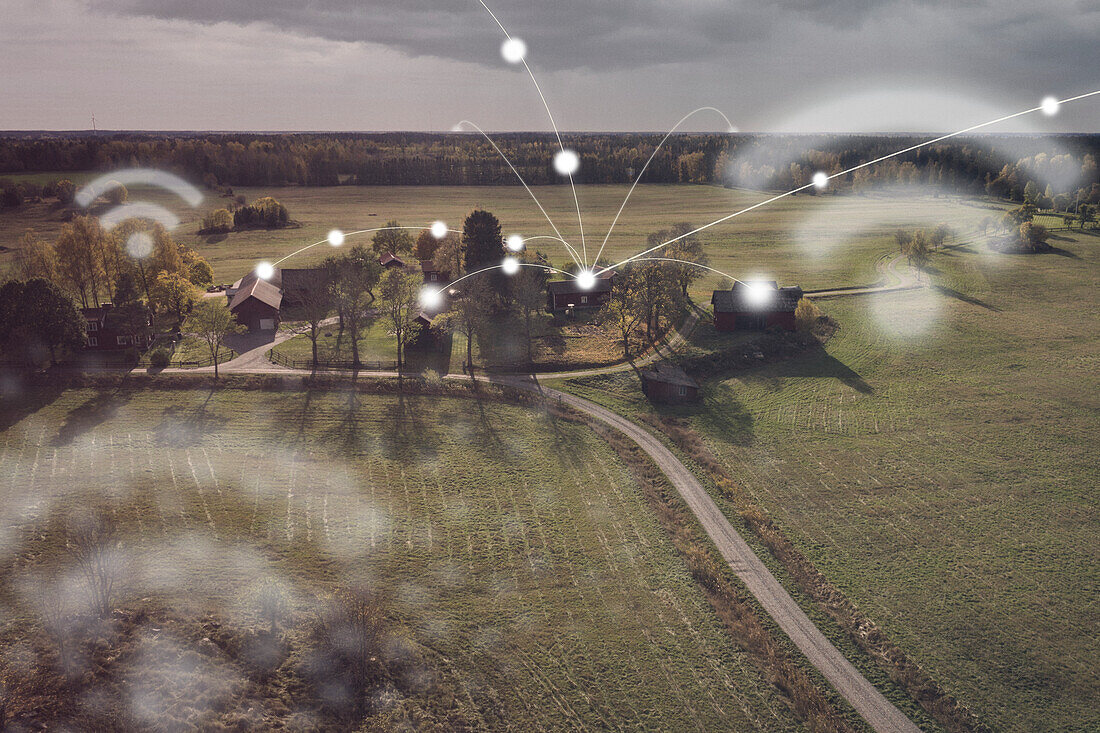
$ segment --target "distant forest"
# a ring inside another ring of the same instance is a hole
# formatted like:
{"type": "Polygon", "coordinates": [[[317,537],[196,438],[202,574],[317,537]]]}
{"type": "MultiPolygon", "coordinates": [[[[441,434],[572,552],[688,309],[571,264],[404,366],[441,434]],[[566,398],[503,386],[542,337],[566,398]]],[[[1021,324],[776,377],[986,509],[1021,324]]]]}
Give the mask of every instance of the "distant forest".
{"type": "MultiPolygon", "coordinates": [[[[518,185],[516,177],[487,140],[475,134],[385,133],[312,133],[290,134],[214,133],[100,133],[0,133],[0,173],[103,171],[132,166],[153,166],[177,172],[212,187],[252,186],[421,185],[518,185]]],[[[986,135],[948,140],[863,169],[829,185],[856,191],[883,184],[930,184],[955,193],[984,193],[1019,201],[1039,195],[1056,208],[1100,201],[1097,160],[1100,155],[1100,135],[986,135]]],[[[928,137],[912,135],[812,135],[683,134],[672,136],[651,163],[643,180],[652,183],[704,183],[786,190],[807,184],[815,170],[833,173],[923,141],[928,137]]],[[[662,135],[636,133],[568,134],[565,143],[579,153],[583,162],[577,180],[586,183],[629,183],[639,174],[662,135]]],[[[557,140],[550,134],[502,133],[493,138],[530,185],[560,184],[564,180],[551,168],[557,140]]]]}

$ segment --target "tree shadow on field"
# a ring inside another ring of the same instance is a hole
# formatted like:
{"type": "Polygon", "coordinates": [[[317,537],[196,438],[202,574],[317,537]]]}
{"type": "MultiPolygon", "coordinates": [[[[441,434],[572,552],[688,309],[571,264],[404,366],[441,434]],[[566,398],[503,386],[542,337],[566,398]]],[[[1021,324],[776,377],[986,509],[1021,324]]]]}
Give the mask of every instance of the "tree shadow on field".
{"type": "Polygon", "coordinates": [[[224,426],[228,421],[227,417],[209,413],[208,408],[215,392],[211,389],[201,404],[194,408],[171,406],[162,411],[162,421],[153,431],[157,443],[179,447],[187,447],[201,444],[205,435],[224,426]]]}
{"type": "MultiPolygon", "coordinates": [[[[734,445],[745,446],[752,444],[754,440],[754,418],[738,398],[735,387],[725,382],[715,380],[704,385],[702,401],[691,406],[690,415],[693,422],[706,426],[705,433],[720,436],[723,442],[734,445]]],[[[666,419],[689,415],[685,407],[681,406],[667,411],[666,419]]]]}
{"type": "Polygon", "coordinates": [[[121,384],[113,390],[100,392],[68,413],[51,444],[55,446],[69,445],[78,438],[116,415],[119,407],[129,401],[131,393],[121,384]]]}
{"type": "Polygon", "coordinates": [[[28,386],[25,381],[26,374],[0,372],[0,432],[6,430],[55,401],[65,391],[56,385],[40,386],[28,386]]]}
{"type": "Polygon", "coordinates": [[[411,397],[399,392],[396,397],[383,411],[383,429],[381,435],[383,452],[387,457],[398,458],[405,454],[413,453],[419,458],[431,458],[437,455],[442,439],[440,433],[435,427],[438,421],[432,416],[425,420],[425,410],[430,408],[430,402],[420,397],[411,397]]]}
{"type": "Polygon", "coordinates": [[[940,285],[932,285],[933,289],[947,296],[972,305],[976,305],[991,311],[998,312],[1002,312],[1002,308],[992,305],[972,296],[967,295],[954,289],[940,285]]]}
{"type": "Polygon", "coordinates": [[[1068,250],[1058,247],[1054,247],[1052,246],[1049,251],[1052,255],[1053,254],[1071,259],[1081,260],[1082,258],[1078,255],[1068,250]]]}

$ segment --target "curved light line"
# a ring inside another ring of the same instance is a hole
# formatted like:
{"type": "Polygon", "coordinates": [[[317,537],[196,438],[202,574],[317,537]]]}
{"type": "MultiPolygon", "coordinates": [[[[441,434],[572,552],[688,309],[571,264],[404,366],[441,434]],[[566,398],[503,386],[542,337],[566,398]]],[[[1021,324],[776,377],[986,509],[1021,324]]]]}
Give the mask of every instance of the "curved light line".
{"type": "Polygon", "coordinates": [[[176,175],[156,169],[138,168],[120,170],[100,176],[82,187],[75,197],[76,202],[82,207],[86,207],[101,195],[122,185],[147,184],[170,190],[194,208],[203,201],[203,194],[194,186],[176,175]]]}
{"type": "MultiPolygon", "coordinates": [[[[1011,114],[922,142],[852,167],[826,177],[826,180],[830,180],[908,152],[986,127],[1039,111],[1044,109],[1040,106],[1011,114]]],[[[680,235],[607,267],[595,274],[599,275],[657,250],[663,247],[738,216],[814,186],[813,182],[775,196],[680,235]]],[[[1059,105],[1100,94],[1100,89],[1091,92],[1060,100],[1059,105]]]]}
{"type": "MultiPolygon", "coordinates": [[[[542,89],[524,57],[521,61],[537,91],[547,114],[562,152],[565,150],[561,135],[542,89]]],[[[584,265],[587,269],[587,257],[582,217],[572,173],[568,175],[575,204],[582,243],[583,256],[585,261],[584,265]]],[[[511,35],[494,13],[483,0],[479,0],[480,3],[490,15],[508,39],[511,40],[511,35]]]]}
{"type": "MultiPolygon", "coordinates": [[[[411,226],[392,226],[360,230],[349,232],[344,232],[344,237],[360,234],[392,230],[425,230],[429,227],[411,226]]],[[[291,253],[286,255],[273,263],[272,266],[276,266],[288,259],[319,245],[329,243],[327,238],[303,247],[291,253]]],[[[447,233],[456,233],[459,231],[447,228],[447,233]]]]}
{"type": "MultiPolygon", "coordinates": [[[[501,269],[504,265],[493,265],[467,274],[442,287],[441,290],[445,290],[468,278],[496,269],[501,269]]],[[[545,264],[518,262],[519,267],[532,267],[570,276],[570,274],[564,271],[545,264]]]]}
{"type": "Polygon", "coordinates": [[[149,202],[135,202],[121,204],[100,216],[99,221],[105,231],[109,231],[122,222],[131,219],[149,219],[157,222],[167,229],[172,229],[180,223],[179,218],[171,211],[159,205],[149,202]]]}
{"type": "Polygon", "coordinates": [[[731,121],[722,111],[714,107],[705,106],[695,109],[683,117],[673,126],[656,147],[634,181],[607,232],[594,261],[597,262],[605,247],[613,230],[632,194],[644,175],[652,161],[672,134],[686,121],[695,114],[704,111],[713,111],[724,119],[729,129],[733,128],[731,121]]]}
{"type": "Polygon", "coordinates": [[[467,120],[461,120],[458,125],[469,125],[478,131],[493,147],[513,172],[529,194],[558,236],[559,240],[565,245],[574,261],[580,266],[579,254],[562,236],[560,231],[519,172],[491,137],[477,125],[467,120]]]}

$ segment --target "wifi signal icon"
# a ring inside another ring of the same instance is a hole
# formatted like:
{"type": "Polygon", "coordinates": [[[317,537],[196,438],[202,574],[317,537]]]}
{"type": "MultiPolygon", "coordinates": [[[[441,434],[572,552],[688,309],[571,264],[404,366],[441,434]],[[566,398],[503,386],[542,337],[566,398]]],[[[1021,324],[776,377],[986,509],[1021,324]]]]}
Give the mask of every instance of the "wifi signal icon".
{"type": "MultiPolygon", "coordinates": [[[[139,185],[154,186],[170,191],[185,201],[194,209],[203,201],[203,194],[194,186],[174,174],[154,169],[133,168],[116,171],[99,177],[84,186],[75,196],[75,201],[83,208],[87,208],[98,198],[118,187],[139,185]]],[[[119,205],[102,214],[99,218],[102,227],[108,232],[124,221],[131,219],[149,219],[157,222],[169,230],[179,225],[180,219],[172,211],[151,202],[127,202],[119,205]]],[[[127,242],[127,250],[134,258],[145,258],[152,252],[153,242],[146,232],[136,232],[130,236],[127,242]]]]}

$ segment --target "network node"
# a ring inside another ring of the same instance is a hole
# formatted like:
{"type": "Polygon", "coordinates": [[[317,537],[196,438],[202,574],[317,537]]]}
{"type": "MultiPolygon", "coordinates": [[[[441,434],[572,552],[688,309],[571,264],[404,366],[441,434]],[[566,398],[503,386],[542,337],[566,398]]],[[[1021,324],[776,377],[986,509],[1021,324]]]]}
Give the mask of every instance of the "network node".
{"type": "Polygon", "coordinates": [[[819,171],[814,174],[812,178],[812,182],[816,189],[821,190],[825,189],[828,185],[828,181],[829,179],[826,173],[819,171]]]}
{"type": "Polygon", "coordinates": [[[1048,96],[1041,101],[1041,108],[1043,113],[1048,116],[1053,116],[1058,113],[1060,106],[1060,102],[1054,96],[1048,96]]]}
{"type": "Polygon", "coordinates": [[[148,232],[142,231],[131,234],[127,241],[126,249],[129,255],[136,259],[145,259],[152,253],[154,245],[154,241],[148,232]]]}
{"type": "Polygon", "coordinates": [[[729,135],[730,134],[735,134],[739,133],[739,129],[735,126],[730,125],[727,131],[729,135]]]}
{"type": "Polygon", "coordinates": [[[506,275],[514,275],[520,270],[520,264],[517,258],[511,256],[507,256],[502,259],[501,268],[506,275]]]}
{"type": "Polygon", "coordinates": [[[327,240],[330,245],[334,247],[340,247],[345,241],[345,235],[341,230],[333,229],[327,234],[327,240]]]}
{"type": "Polygon", "coordinates": [[[554,158],[554,166],[558,173],[565,176],[573,175],[579,169],[580,163],[580,159],[576,152],[568,149],[565,149],[558,152],[554,158]]]}
{"type": "Polygon", "coordinates": [[[761,307],[770,303],[774,297],[775,293],[774,289],[767,283],[761,282],[750,282],[746,284],[747,288],[746,298],[751,305],[755,307],[761,307]]]}
{"type": "Polygon", "coordinates": [[[261,262],[256,266],[255,271],[256,275],[262,279],[267,280],[271,278],[275,273],[275,268],[270,262],[261,262]]]}
{"type": "Polygon", "coordinates": [[[435,221],[430,228],[430,232],[433,237],[437,239],[442,239],[448,232],[448,226],[442,221],[435,221]]]}
{"type": "Polygon", "coordinates": [[[527,47],[524,41],[518,38],[510,38],[501,45],[501,56],[508,62],[514,64],[522,62],[525,58],[527,51],[527,47]]]}
{"type": "Polygon", "coordinates": [[[443,299],[441,290],[436,288],[426,286],[420,291],[419,298],[420,305],[424,308],[429,310],[439,308],[442,304],[443,299]]]}
{"type": "Polygon", "coordinates": [[[596,282],[596,277],[594,272],[590,270],[583,270],[576,275],[577,286],[584,290],[589,290],[595,286],[596,282]]]}
{"type": "Polygon", "coordinates": [[[506,237],[505,243],[508,250],[517,252],[522,250],[524,247],[524,240],[519,234],[513,234],[506,237]]]}

